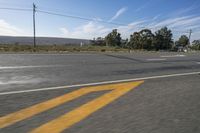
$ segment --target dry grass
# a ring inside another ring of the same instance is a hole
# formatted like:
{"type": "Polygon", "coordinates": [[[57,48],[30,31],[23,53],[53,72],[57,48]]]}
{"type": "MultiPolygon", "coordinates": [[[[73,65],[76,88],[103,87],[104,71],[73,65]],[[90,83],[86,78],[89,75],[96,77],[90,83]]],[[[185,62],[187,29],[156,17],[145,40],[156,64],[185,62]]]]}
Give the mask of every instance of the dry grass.
{"type": "Polygon", "coordinates": [[[84,47],[76,46],[70,46],[58,45],[50,46],[44,45],[40,45],[34,48],[33,46],[27,45],[12,45],[0,44],[0,52],[94,52],[92,51],[97,52],[117,52],[121,51],[125,52],[129,51],[126,49],[114,47],[100,46],[82,46],[84,47]]]}

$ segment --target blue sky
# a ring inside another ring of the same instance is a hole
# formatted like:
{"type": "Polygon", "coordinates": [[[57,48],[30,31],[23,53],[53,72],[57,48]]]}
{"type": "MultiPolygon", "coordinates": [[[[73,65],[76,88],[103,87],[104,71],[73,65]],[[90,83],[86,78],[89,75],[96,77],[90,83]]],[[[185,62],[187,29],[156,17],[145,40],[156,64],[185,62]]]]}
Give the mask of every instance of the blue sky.
{"type": "MultiPolygon", "coordinates": [[[[53,12],[69,15],[79,16],[93,19],[93,21],[86,21],[82,20],[63,17],[55,16],[44,14],[37,12],[36,19],[37,35],[40,36],[63,37],[72,38],[80,38],[91,39],[95,37],[102,36],[102,37],[109,33],[113,28],[117,28],[124,38],[128,38],[130,34],[143,28],[150,28],[153,32],[164,26],[168,26],[173,32],[175,41],[181,34],[188,34],[189,29],[193,29],[192,40],[196,39],[200,39],[200,0],[132,0],[0,0],[0,8],[9,7],[14,8],[32,8],[33,1],[37,6],[39,10],[43,10],[53,12]],[[123,26],[107,24],[99,22],[100,21],[113,22],[125,24],[123,26]]],[[[0,9],[0,35],[23,36],[32,36],[32,12],[2,10],[0,9]]]]}

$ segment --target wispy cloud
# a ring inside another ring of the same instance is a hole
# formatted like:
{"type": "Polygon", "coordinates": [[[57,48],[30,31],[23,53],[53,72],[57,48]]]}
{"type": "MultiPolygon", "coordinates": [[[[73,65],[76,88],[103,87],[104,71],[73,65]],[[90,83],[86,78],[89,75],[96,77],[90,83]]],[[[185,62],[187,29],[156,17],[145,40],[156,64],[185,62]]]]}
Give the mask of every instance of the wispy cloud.
{"type": "MultiPolygon", "coordinates": [[[[166,26],[171,29],[174,35],[174,39],[176,40],[180,35],[184,34],[188,34],[189,29],[196,30],[193,33],[192,39],[200,39],[200,25],[199,20],[200,22],[200,16],[196,14],[198,13],[193,12],[199,7],[199,4],[191,3],[191,6],[190,6],[186,8],[178,9],[167,14],[163,14],[161,15],[160,13],[148,19],[139,21],[134,21],[130,23],[125,26],[110,26],[98,23],[96,20],[100,20],[98,18],[91,22],[76,28],[74,30],[70,31],[66,29],[61,32],[65,35],[67,35],[72,36],[76,38],[87,38],[91,39],[91,38],[100,36],[103,37],[110,32],[115,28],[120,32],[123,38],[125,38],[129,37],[132,33],[136,31],[140,31],[141,29],[148,28],[152,30],[152,32],[154,32],[163,27],[166,26]]],[[[122,15],[127,11],[127,7],[122,7],[124,8],[119,9],[115,14],[109,21],[110,22],[114,21],[122,15]]],[[[145,3],[134,10],[135,13],[143,11],[145,8],[149,8],[152,4],[152,0],[150,0],[145,3]]]]}
{"type": "Polygon", "coordinates": [[[158,29],[156,28],[160,28],[166,26],[173,29],[184,29],[182,30],[188,29],[193,27],[197,27],[200,26],[199,20],[200,22],[200,17],[198,16],[182,16],[184,17],[179,17],[171,18],[156,22],[155,20],[154,22],[147,25],[148,27],[158,29]]]}
{"type": "Polygon", "coordinates": [[[70,33],[68,29],[63,27],[59,29],[62,33],[64,36],[68,36],[70,33]]]}
{"type": "Polygon", "coordinates": [[[108,28],[102,25],[97,22],[91,22],[93,21],[89,22],[85,24],[75,28],[72,30],[71,31],[64,27],[63,27],[59,29],[62,35],[62,37],[79,38],[87,39],[91,39],[95,37],[100,37],[104,36],[109,33],[112,29],[110,28],[108,28]]]}
{"type": "Polygon", "coordinates": [[[174,14],[179,15],[180,15],[191,12],[192,11],[197,8],[195,7],[197,6],[192,6],[187,8],[181,9],[175,12],[177,13],[174,14]]]}
{"type": "Polygon", "coordinates": [[[0,35],[14,36],[25,35],[23,31],[15,26],[10,24],[4,20],[2,19],[0,19],[0,35]]]}
{"type": "Polygon", "coordinates": [[[200,25],[199,23],[200,19],[200,17],[191,17],[193,18],[189,18],[178,21],[171,25],[169,26],[173,28],[176,27],[181,26],[182,28],[187,27],[188,29],[188,26],[193,26],[200,25]]]}
{"type": "Polygon", "coordinates": [[[154,16],[152,20],[154,21],[158,19],[161,15],[162,14],[157,14],[159,15],[154,16]]]}
{"type": "Polygon", "coordinates": [[[141,11],[149,6],[150,6],[150,5],[152,2],[152,0],[147,0],[147,1],[137,8],[136,9],[135,11],[136,13],[141,11]]]}
{"type": "Polygon", "coordinates": [[[118,29],[121,34],[122,32],[122,36],[125,38],[129,37],[130,35],[131,34],[136,31],[141,29],[144,28],[145,23],[144,25],[144,23],[148,20],[142,20],[138,21],[135,21],[130,23],[126,26],[120,26],[115,29],[118,29]]]}
{"type": "Polygon", "coordinates": [[[151,26],[154,27],[158,27],[169,26],[176,23],[190,18],[192,16],[183,16],[185,17],[181,17],[166,19],[162,21],[156,23],[158,24],[153,23],[155,24],[151,26]]]}
{"type": "MultiPolygon", "coordinates": [[[[94,37],[103,37],[105,36],[115,28],[120,32],[123,38],[128,38],[130,35],[131,34],[136,31],[140,31],[141,29],[148,28],[152,30],[152,32],[154,32],[163,27],[166,26],[172,30],[174,34],[174,39],[176,40],[179,36],[183,34],[187,34],[187,31],[189,31],[189,29],[195,29],[200,28],[200,23],[199,24],[200,18],[199,16],[182,16],[184,17],[179,17],[166,19],[158,21],[160,20],[158,19],[154,20],[150,19],[145,19],[138,21],[134,21],[128,24],[126,25],[128,26],[120,26],[112,27],[106,26],[97,22],[92,21],[85,24],[81,26],[77,27],[72,30],[71,31],[66,28],[62,28],[58,29],[61,31],[63,37],[78,38],[92,39],[94,37]]],[[[198,39],[199,32],[195,32],[194,35],[193,39],[198,39]]],[[[200,31],[200,29],[199,30],[196,31],[200,31]]]]}
{"type": "Polygon", "coordinates": [[[147,20],[138,20],[140,21],[135,21],[128,24],[126,25],[128,26],[119,26],[113,27],[105,26],[97,22],[92,21],[85,24],[81,26],[77,27],[70,31],[70,30],[65,27],[59,29],[62,35],[62,37],[79,38],[87,39],[91,39],[95,37],[104,37],[114,29],[118,29],[118,30],[121,34],[123,38],[127,38],[128,37],[134,32],[142,29],[144,25],[147,20]]]}
{"type": "MultiPolygon", "coordinates": [[[[151,29],[153,30],[151,31],[155,31],[165,26],[166,26],[171,29],[174,34],[174,39],[176,40],[180,35],[185,34],[189,34],[187,33],[191,28],[192,30],[196,29],[198,30],[196,31],[200,31],[200,29],[198,29],[196,28],[200,28],[200,22],[199,24],[200,18],[200,16],[196,16],[190,15],[191,16],[187,16],[177,17],[165,19],[161,21],[154,21],[151,23],[146,25],[146,27],[150,28],[151,29]]],[[[193,33],[194,35],[193,39],[200,39],[200,36],[197,36],[197,34],[200,35],[200,34],[196,32],[197,33],[193,33]]]]}
{"type": "Polygon", "coordinates": [[[146,4],[142,6],[137,8],[135,11],[135,12],[139,12],[147,6],[147,4],[146,4]]]}
{"type": "Polygon", "coordinates": [[[116,12],[116,14],[108,21],[111,22],[114,20],[115,20],[120,16],[127,11],[128,8],[126,7],[124,7],[120,9],[116,12]]]}
{"type": "Polygon", "coordinates": [[[127,30],[132,30],[132,29],[137,27],[138,25],[142,23],[142,21],[137,21],[130,23],[126,26],[121,26],[117,27],[117,29],[121,29],[122,31],[122,29],[127,30]]]}
{"type": "Polygon", "coordinates": [[[169,17],[183,16],[188,14],[194,11],[199,8],[199,4],[196,5],[194,2],[191,6],[179,9],[176,10],[169,14],[169,17]]]}

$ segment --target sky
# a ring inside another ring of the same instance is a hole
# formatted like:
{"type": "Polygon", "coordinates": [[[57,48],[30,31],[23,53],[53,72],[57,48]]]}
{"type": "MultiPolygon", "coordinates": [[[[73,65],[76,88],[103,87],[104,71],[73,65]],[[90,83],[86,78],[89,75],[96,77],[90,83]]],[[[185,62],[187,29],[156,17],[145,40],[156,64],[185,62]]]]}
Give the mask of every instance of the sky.
{"type": "Polygon", "coordinates": [[[124,39],[129,37],[133,32],[138,31],[145,28],[149,28],[154,32],[162,27],[166,26],[172,30],[175,41],[182,35],[189,35],[189,30],[192,29],[192,36],[191,40],[200,39],[200,0],[0,0],[0,35],[13,36],[32,36],[33,32],[32,23],[32,11],[20,11],[6,10],[1,8],[9,8],[32,9],[32,4],[35,3],[37,7],[37,10],[52,12],[65,15],[78,16],[78,17],[91,18],[88,21],[79,19],[58,16],[36,12],[36,36],[56,37],[73,38],[92,39],[98,37],[103,37],[114,29],[118,29],[124,39]],[[117,23],[123,25],[115,25],[111,23],[117,23]]]}

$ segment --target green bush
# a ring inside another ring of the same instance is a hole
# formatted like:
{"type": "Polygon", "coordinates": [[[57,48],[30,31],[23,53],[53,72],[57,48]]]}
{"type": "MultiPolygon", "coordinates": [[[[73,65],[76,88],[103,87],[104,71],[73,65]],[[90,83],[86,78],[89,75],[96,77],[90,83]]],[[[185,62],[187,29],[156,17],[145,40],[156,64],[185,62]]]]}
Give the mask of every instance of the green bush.
{"type": "Polygon", "coordinates": [[[92,52],[98,52],[115,51],[128,51],[128,49],[126,49],[118,47],[101,46],[81,46],[83,47],[78,46],[74,46],[58,45],[39,45],[34,48],[33,46],[29,45],[12,44],[0,44],[0,52],[85,52],[89,51],[92,52]]]}

